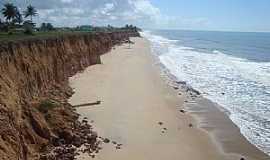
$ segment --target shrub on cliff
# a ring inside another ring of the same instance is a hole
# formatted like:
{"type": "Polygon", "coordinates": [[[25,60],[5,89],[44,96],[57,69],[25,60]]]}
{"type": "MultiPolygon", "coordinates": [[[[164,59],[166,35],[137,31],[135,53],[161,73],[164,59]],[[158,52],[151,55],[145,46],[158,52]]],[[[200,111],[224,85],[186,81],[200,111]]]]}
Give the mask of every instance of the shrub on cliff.
{"type": "Polygon", "coordinates": [[[55,101],[48,99],[41,101],[38,107],[38,110],[43,113],[47,113],[48,111],[53,109],[59,106],[59,103],[55,101]]]}

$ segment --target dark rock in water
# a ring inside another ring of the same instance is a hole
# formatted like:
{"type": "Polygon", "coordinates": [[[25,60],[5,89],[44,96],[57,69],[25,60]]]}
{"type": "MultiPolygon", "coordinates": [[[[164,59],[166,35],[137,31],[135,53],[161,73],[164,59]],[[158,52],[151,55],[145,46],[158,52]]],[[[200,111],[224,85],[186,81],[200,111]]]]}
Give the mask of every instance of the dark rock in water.
{"type": "Polygon", "coordinates": [[[220,94],[225,95],[225,93],[223,92],[220,94]]]}
{"type": "Polygon", "coordinates": [[[116,141],[112,141],[112,144],[116,145],[118,143],[116,141]]]}
{"type": "Polygon", "coordinates": [[[172,87],[176,90],[178,90],[180,88],[178,87],[172,87]]]}
{"type": "Polygon", "coordinates": [[[240,157],[240,160],[244,160],[246,159],[242,157],[241,159],[240,157]]]}
{"type": "Polygon", "coordinates": [[[178,95],[182,95],[183,94],[179,92],[178,95]]]}
{"type": "Polygon", "coordinates": [[[189,91],[194,93],[198,95],[200,95],[200,92],[190,87],[187,87],[186,92],[190,92],[189,91]]]}
{"type": "Polygon", "coordinates": [[[185,113],[186,111],[182,109],[180,111],[181,113],[185,113]]]}
{"type": "Polygon", "coordinates": [[[189,127],[193,127],[193,123],[192,125],[190,122],[189,127]]]}
{"type": "Polygon", "coordinates": [[[176,81],[177,85],[178,84],[186,85],[186,82],[184,81],[176,81]]]}
{"type": "Polygon", "coordinates": [[[110,140],[107,138],[106,138],[102,141],[105,143],[110,143],[110,140]]]}
{"type": "Polygon", "coordinates": [[[163,128],[163,130],[167,130],[167,128],[163,128]]]}
{"type": "Polygon", "coordinates": [[[160,122],[157,124],[162,125],[163,125],[163,122],[160,122]]]}

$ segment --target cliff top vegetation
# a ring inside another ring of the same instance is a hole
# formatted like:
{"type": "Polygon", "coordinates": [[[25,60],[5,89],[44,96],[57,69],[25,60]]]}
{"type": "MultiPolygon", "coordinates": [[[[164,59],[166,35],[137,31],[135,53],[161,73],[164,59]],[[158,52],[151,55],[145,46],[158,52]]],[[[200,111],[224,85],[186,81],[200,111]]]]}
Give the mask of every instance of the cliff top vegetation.
{"type": "Polygon", "coordinates": [[[23,10],[20,9],[12,3],[5,3],[0,6],[0,11],[3,18],[0,17],[0,42],[7,41],[13,41],[29,39],[34,39],[47,38],[61,36],[68,34],[75,34],[105,32],[133,31],[140,31],[141,29],[137,27],[132,25],[128,25],[128,24],[123,27],[114,27],[110,25],[106,26],[101,26],[83,25],[75,27],[56,27],[51,23],[46,23],[36,24],[33,19],[38,15],[38,11],[35,7],[30,4],[23,10]]]}

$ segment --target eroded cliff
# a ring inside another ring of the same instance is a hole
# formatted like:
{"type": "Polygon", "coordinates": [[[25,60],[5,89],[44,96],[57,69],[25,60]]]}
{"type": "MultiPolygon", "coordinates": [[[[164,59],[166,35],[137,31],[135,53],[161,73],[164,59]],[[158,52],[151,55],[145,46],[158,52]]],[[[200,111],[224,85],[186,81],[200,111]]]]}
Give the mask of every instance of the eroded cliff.
{"type": "Polygon", "coordinates": [[[100,63],[100,55],[109,51],[112,46],[125,40],[132,36],[140,36],[137,32],[132,31],[104,33],[88,34],[76,34],[44,39],[36,39],[13,42],[1,42],[0,45],[0,136],[0,159],[6,160],[31,159],[40,159],[39,153],[43,152],[48,146],[53,145],[54,141],[65,132],[69,132],[74,129],[74,124],[77,120],[78,116],[67,102],[68,97],[72,95],[72,91],[68,85],[68,77],[82,70],[88,66],[95,64],[100,63]],[[46,108],[53,104],[58,107],[53,107],[44,111],[42,103],[44,103],[46,108]],[[54,101],[48,103],[48,99],[54,101]]]}

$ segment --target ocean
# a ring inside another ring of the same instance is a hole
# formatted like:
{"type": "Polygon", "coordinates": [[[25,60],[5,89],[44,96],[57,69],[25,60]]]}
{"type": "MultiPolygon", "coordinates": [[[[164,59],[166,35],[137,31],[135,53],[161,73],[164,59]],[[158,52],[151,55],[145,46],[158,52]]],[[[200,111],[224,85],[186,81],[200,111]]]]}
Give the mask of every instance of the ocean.
{"type": "Polygon", "coordinates": [[[195,89],[201,92],[203,96],[220,105],[224,108],[225,112],[236,125],[240,128],[241,132],[247,139],[261,150],[270,155],[270,33],[255,33],[233,32],[197,31],[167,30],[144,31],[141,35],[150,40],[153,54],[155,54],[163,65],[167,68],[169,72],[179,80],[184,81],[195,89]]]}

